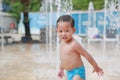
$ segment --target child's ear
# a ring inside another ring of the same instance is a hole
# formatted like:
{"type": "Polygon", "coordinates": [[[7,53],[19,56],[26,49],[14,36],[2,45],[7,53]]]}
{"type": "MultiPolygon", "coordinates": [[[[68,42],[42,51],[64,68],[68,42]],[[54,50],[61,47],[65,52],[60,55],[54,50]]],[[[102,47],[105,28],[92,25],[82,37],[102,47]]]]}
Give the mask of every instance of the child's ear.
{"type": "Polygon", "coordinates": [[[73,32],[77,31],[76,30],[76,28],[73,28],[73,32]]]}

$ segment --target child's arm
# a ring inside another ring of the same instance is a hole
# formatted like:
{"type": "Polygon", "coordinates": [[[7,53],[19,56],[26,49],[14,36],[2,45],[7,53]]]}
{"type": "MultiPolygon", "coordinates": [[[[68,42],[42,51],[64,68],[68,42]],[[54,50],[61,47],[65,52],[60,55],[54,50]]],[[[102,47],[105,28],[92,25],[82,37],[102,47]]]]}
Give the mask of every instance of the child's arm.
{"type": "Polygon", "coordinates": [[[99,75],[97,76],[103,75],[103,70],[98,66],[96,62],[90,54],[80,45],[81,46],[77,45],[79,46],[76,46],[76,49],[78,53],[79,53],[86,58],[91,65],[92,65],[94,69],[93,72],[95,72],[99,75]]]}
{"type": "Polygon", "coordinates": [[[104,73],[103,71],[100,67],[96,66],[97,67],[94,67],[93,73],[96,72],[100,78],[101,75],[102,77],[104,73]]]}
{"type": "Polygon", "coordinates": [[[58,73],[58,77],[63,78],[64,76],[64,69],[60,68],[60,69],[58,73]]]}
{"type": "Polygon", "coordinates": [[[95,72],[99,75],[97,76],[103,76],[104,71],[103,73],[103,71],[98,65],[91,55],[87,53],[88,54],[84,54],[84,56],[93,67],[93,69],[94,67],[93,72],[95,72]]]}
{"type": "Polygon", "coordinates": [[[61,66],[61,62],[59,66],[58,76],[59,78],[63,78],[64,76],[64,70],[61,66]]]}

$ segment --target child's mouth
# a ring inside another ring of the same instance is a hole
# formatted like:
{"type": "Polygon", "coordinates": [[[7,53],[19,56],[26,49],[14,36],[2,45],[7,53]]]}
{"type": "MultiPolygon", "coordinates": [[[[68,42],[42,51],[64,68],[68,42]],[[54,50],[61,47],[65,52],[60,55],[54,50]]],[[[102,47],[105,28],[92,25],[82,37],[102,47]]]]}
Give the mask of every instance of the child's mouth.
{"type": "Polygon", "coordinates": [[[62,37],[62,39],[67,39],[67,37],[62,37]]]}

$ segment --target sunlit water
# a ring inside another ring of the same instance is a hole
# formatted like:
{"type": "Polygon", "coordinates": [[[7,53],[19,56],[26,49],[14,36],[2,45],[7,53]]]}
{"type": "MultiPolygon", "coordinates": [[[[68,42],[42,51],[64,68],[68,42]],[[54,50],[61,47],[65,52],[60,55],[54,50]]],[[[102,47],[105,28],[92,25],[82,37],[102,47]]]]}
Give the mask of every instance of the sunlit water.
{"type": "MultiPolygon", "coordinates": [[[[49,53],[47,53],[46,49],[45,44],[35,43],[37,44],[25,44],[19,43],[21,44],[17,44],[7,45],[6,44],[5,49],[4,53],[0,53],[0,65],[1,63],[0,70],[0,80],[61,80],[57,77],[56,64],[56,55],[55,46],[53,46],[52,56],[51,60],[49,57],[49,53]]],[[[115,43],[107,43],[104,49],[102,44],[98,42],[94,42],[89,45],[86,44],[86,41],[83,41],[84,46],[90,53],[101,67],[103,68],[104,72],[104,76],[100,78],[94,73],[93,75],[92,71],[92,67],[84,57],[83,60],[85,64],[86,70],[86,74],[87,80],[119,80],[120,76],[119,77],[120,71],[120,55],[119,44],[115,43]]],[[[66,80],[65,78],[62,80],[66,80]]]]}

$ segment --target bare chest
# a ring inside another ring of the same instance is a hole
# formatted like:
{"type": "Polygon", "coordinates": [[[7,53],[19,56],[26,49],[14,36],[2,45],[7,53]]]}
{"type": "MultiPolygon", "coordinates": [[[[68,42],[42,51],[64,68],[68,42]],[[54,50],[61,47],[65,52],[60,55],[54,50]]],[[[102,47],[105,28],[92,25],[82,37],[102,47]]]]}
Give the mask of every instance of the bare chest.
{"type": "Polygon", "coordinates": [[[74,50],[72,46],[61,46],[60,51],[61,56],[62,54],[66,55],[70,55],[68,54],[73,53],[74,50]]]}

